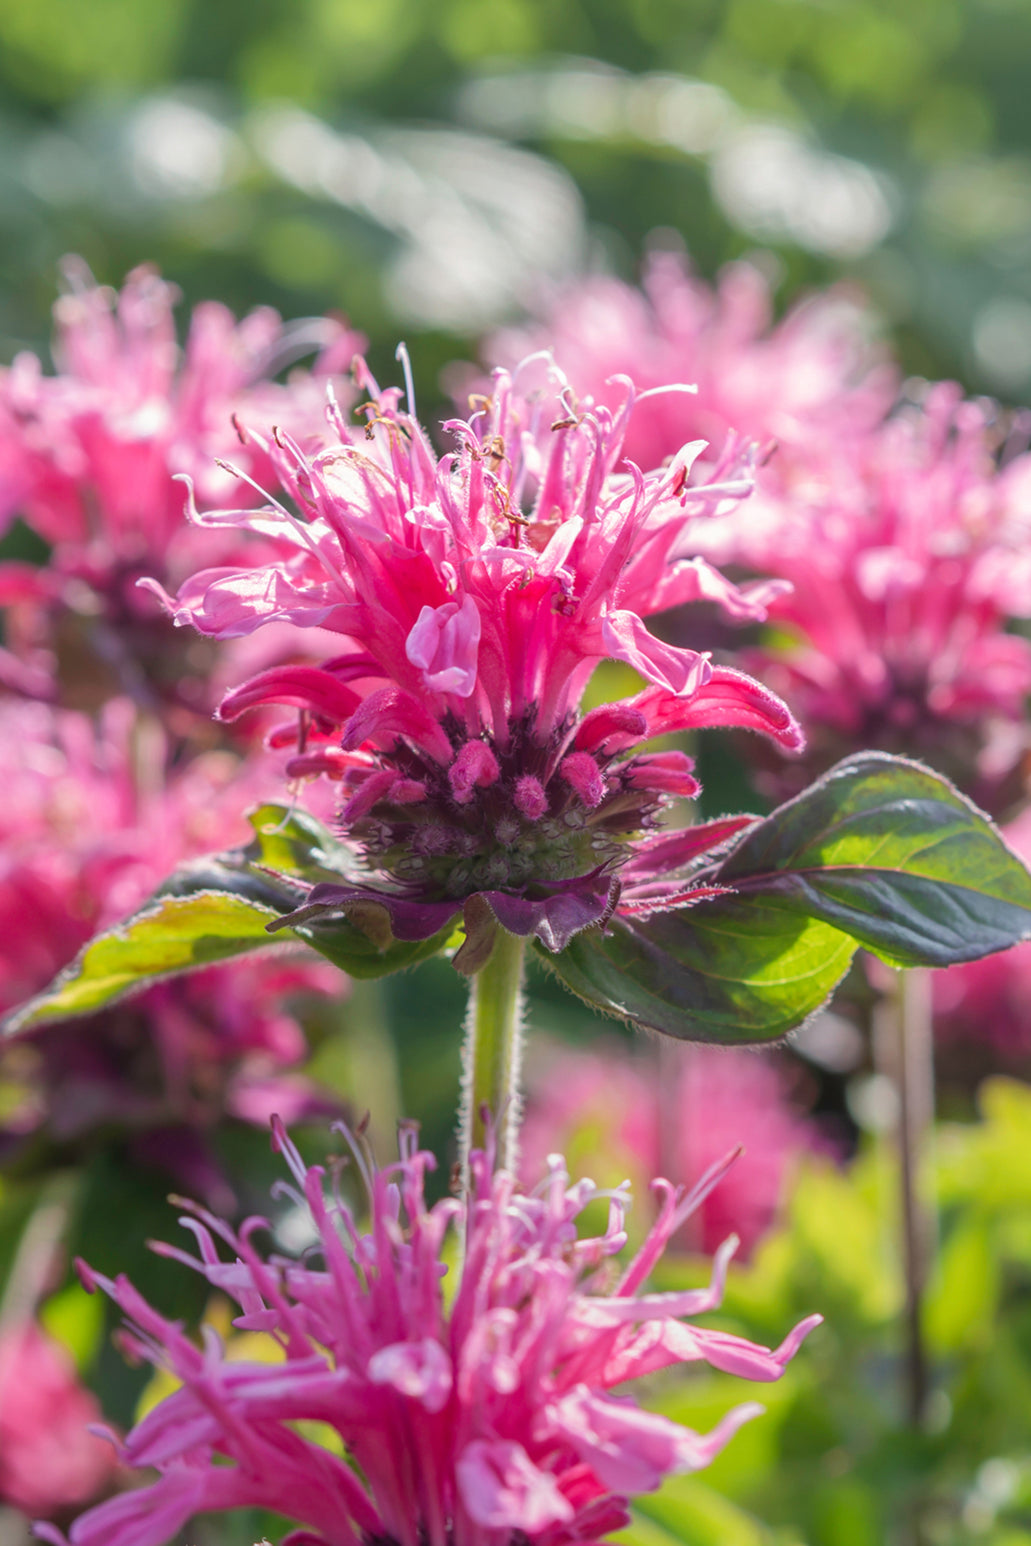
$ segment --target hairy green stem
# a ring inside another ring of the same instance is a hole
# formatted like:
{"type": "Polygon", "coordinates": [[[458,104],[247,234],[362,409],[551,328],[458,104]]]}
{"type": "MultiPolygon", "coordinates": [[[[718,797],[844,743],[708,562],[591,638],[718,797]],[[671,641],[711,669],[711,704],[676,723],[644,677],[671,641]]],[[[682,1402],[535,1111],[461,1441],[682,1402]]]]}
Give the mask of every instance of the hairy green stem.
{"type": "Polygon", "coordinates": [[[489,1113],[495,1130],[498,1166],[512,1170],[518,1161],[518,1136],[521,1113],[520,1085],[523,1035],[523,984],[526,941],[499,928],[491,955],[485,965],[472,979],[462,1056],[462,1081],[459,1120],[460,1159],[463,1178],[467,1177],[470,1151],[483,1145],[486,1134],[484,1112],[489,1113]]]}

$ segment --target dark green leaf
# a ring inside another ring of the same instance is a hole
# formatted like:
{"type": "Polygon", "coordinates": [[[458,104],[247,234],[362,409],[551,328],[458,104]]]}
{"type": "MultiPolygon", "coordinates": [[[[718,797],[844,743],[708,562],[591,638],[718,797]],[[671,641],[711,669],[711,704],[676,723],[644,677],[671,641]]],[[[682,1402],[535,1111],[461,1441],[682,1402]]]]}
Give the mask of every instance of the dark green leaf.
{"type": "Polygon", "coordinates": [[[614,920],[607,933],[584,931],[558,956],[543,958],[588,1003],[647,1027],[694,1041],[743,1042],[776,1039],[820,1007],[846,970],[858,943],[894,964],[943,966],[1003,949],[1031,935],[1031,876],[983,814],[941,777],[914,763],[876,752],[852,757],[747,832],[725,857],[691,877],[694,883],[733,888],[733,892],[645,918],[614,920]]]}
{"type": "Polygon", "coordinates": [[[892,964],[942,966],[979,958],[1012,945],[1031,934],[1031,873],[1006,846],[987,817],[942,777],[913,762],[871,751],[849,758],[748,832],[717,871],[717,883],[733,886],[739,893],[758,894],[795,917],[816,917],[838,928],[892,964]]]}
{"type": "Polygon", "coordinates": [[[602,1011],[681,1039],[727,1043],[744,1043],[778,1039],[822,1005],[847,969],[856,945],[844,935],[817,920],[798,920],[764,904],[764,899],[729,896],[688,909],[659,913],[647,919],[614,918],[605,934],[584,930],[560,955],[538,954],[576,994],[602,1011]]]}

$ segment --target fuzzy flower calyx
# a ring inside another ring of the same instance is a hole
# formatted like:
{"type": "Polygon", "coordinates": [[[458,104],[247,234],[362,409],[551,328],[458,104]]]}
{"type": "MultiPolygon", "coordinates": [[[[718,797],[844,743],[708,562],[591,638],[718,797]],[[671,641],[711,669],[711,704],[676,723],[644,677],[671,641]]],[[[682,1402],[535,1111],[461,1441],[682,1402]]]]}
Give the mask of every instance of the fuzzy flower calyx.
{"type": "Polygon", "coordinates": [[[598,1192],[589,1181],[572,1185],[557,1155],[540,1187],[526,1194],[482,1152],[474,1153],[468,1203],[447,1199],[427,1207],[422,1184],[433,1159],[403,1132],[400,1164],[375,1174],[359,1148],[354,1152],[369,1191],[371,1217],[365,1234],[320,1167],[307,1168],[277,1121],[274,1136],[294,1175],[296,1204],[309,1210],[318,1241],[302,1261],[260,1257],[253,1242],[264,1221],[252,1219],[237,1233],[196,1207],[183,1221],[198,1241],[199,1257],[160,1245],[159,1253],[188,1263],[240,1306],[235,1327],[269,1337],[272,1362],[229,1361],[214,1334],[200,1348],[150,1307],[123,1277],[112,1282],[84,1268],[85,1281],[110,1293],[126,1314],[128,1347],[170,1371],[181,1384],[128,1434],[121,1453],[130,1467],[156,1467],[159,1479],[88,1512],[71,1528],[71,1546],[162,1546],[198,1512],[257,1506],[297,1519],[305,1546],[353,1546],[374,1540],[405,1546],[506,1546],[510,1543],[596,1541],[627,1522],[627,1495],[656,1488],[665,1476],[703,1468],[758,1407],[749,1402],[729,1413],[709,1435],[699,1435],[610,1392],[633,1378],[693,1359],[752,1380],[776,1380],[819,1316],[803,1321],[775,1352],[684,1319],[717,1307],[734,1239],[720,1248],[709,1289],[654,1294],[643,1287],[666,1242],[727,1167],[716,1165],[687,1198],[660,1181],[661,1213],[638,1255],[618,1277],[611,1260],[624,1246],[625,1189],[612,1193],[606,1233],[578,1238],[576,1219],[598,1192]],[[464,1259],[453,1294],[444,1294],[446,1240],[452,1228],[464,1235],[464,1259]]]}

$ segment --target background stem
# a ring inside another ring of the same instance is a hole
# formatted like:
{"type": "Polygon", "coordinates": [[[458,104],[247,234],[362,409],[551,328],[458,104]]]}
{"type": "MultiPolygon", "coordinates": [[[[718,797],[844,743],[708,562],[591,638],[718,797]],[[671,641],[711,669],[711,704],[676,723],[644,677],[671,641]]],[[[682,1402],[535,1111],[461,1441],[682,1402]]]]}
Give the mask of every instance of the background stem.
{"type": "Polygon", "coordinates": [[[933,1038],[930,974],[924,969],[911,969],[900,974],[898,997],[899,1058],[899,1139],[901,1196],[906,1285],[907,1361],[907,1404],[909,1420],[917,1428],[924,1418],[928,1391],[928,1369],[922,1322],[923,1303],[935,1230],[933,1212],[926,1190],[926,1165],[934,1108],[933,1038]]]}
{"type": "Polygon", "coordinates": [[[482,1109],[487,1108],[493,1115],[499,1168],[514,1169],[518,1160],[518,1136],[522,1104],[520,1090],[524,1008],[523,984],[526,941],[499,928],[489,961],[472,979],[462,1054],[462,1082],[459,1121],[460,1162],[464,1180],[467,1176],[470,1150],[482,1146],[486,1136],[482,1109]]]}
{"type": "Polygon", "coordinates": [[[924,1419],[928,1392],[928,1365],[923,1333],[923,1302],[936,1233],[934,1211],[927,1189],[927,1170],[934,1112],[933,1025],[930,974],[922,968],[895,973],[893,985],[882,1001],[875,1022],[875,1059],[896,1088],[898,1103],[896,1133],[905,1294],[905,1401],[908,1420],[913,1427],[919,1427],[924,1419]]]}

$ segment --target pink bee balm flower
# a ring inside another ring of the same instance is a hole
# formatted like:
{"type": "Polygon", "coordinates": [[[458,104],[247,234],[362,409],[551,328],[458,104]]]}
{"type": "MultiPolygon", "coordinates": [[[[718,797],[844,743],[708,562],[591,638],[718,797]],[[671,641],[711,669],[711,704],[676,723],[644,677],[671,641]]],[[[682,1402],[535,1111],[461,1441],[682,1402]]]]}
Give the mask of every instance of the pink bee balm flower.
{"type": "Polygon", "coordinates": [[[1015,760],[1023,740],[1019,732],[996,734],[997,727],[1022,723],[1031,682],[1031,644],[1006,629],[1010,619],[1031,617],[1031,455],[1017,455],[999,466],[990,409],[962,401],[958,387],[944,382],[930,389],[921,408],[906,408],[787,499],[757,498],[739,521],[728,521],[706,535],[712,555],[788,579],[792,588],[774,599],[769,613],[781,636],[751,662],[796,705],[810,735],[812,760],[822,766],[860,745],[924,756],[971,790],[980,776],[990,781],[1015,760]]]}
{"type": "Polygon", "coordinates": [[[746,1255],[777,1221],[795,1163],[806,1151],[822,1146],[816,1129],[791,1099],[786,1071],[776,1054],[670,1043],[662,1046],[660,1058],[629,1057],[626,1049],[613,1044],[608,1053],[562,1048],[535,1062],[520,1139],[522,1176],[536,1174],[549,1151],[563,1150],[577,1170],[602,1167],[603,1176],[631,1173],[636,1183],[664,1168],[675,1180],[701,1174],[740,1139],[744,1152],[718,1188],[710,1192],[696,1209],[685,1231],[692,1244],[710,1255],[729,1234],[736,1234],[746,1255]]]}
{"type": "Polygon", "coordinates": [[[599,1237],[578,1238],[576,1219],[598,1191],[587,1181],[572,1186],[557,1155],[540,1187],[526,1194],[481,1151],[472,1156],[469,1204],[449,1198],[427,1208],[422,1184],[433,1157],[417,1151],[413,1132],[402,1134],[400,1164],[374,1175],[355,1151],[370,1194],[371,1220],[364,1234],[320,1167],[306,1168],[278,1122],[273,1128],[318,1236],[303,1262],[259,1256],[252,1241],[264,1221],[250,1219],[238,1234],[197,1208],[183,1221],[198,1241],[200,1259],[166,1245],[159,1253],[188,1263],[240,1306],[236,1327],[266,1333],[277,1345],[277,1362],[229,1362],[212,1334],[201,1348],[147,1305],[124,1277],[112,1282],[83,1267],[85,1282],[103,1288],[126,1313],[129,1348],[169,1370],[182,1384],[127,1435],[121,1456],[130,1467],[158,1469],[159,1479],[81,1516],[70,1532],[71,1546],[161,1546],[199,1512],[258,1505],[298,1521],[305,1546],[356,1546],[363,1540],[410,1546],[500,1546],[521,1538],[554,1546],[600,1539],[627,1522],[627,1495],[657,1488],[665,1476],[704,1468],[758,1407],[746,1402],[704,1436],[642,1409],[613,1388],[655,1371],[695,1359],[750,1380],[776,1380],[820,1316],[805,1319],[775,1352],[685,1319],[718,1306],[733,1240],[718,1253],[709,1289],[660,1294],[644,1292],[645,1280],[668,1239],[724,1169],[717,1166],[687,1198],[662,1181],[660,1215],[638,1255],[619,1276],[611,1263],[624,1244],[624,1190],[611,1193],[608,1229],[599,1237]],[[461,1268],[449,1269],[442,1260],[452,1228],[464,1244],[461,1268]],[[313,1422],[343,1447],[341,1456],[298,1427],[313,1422]],[[445,1276],[457,1269],[457,1283],[445,1296],[445,1276]]]}
{"type": "Polygon", "coordinates": [[[91,1500],[113,1482],[117,1459],[111,1445],[87,1430],[101,1417],[95,1398],[80,1384],[68,1353],[33,1322],[27,1320],[0,1331],[0,1501],[31,1515],[50,1515],[91,1500]]]}
{"type": "MultiPolygon", "coordinates": [[[[446,926],[474,893],[487,899],[466,926],[492,921],[559,951],[579,928],[605,920],[619,899],[618,869],[636,852],[650,881],[656,871],[633,846],[671,797],[697,793],[691,761],[680,752],[640,753],[649,738],[698,726],[739,725],[761,731],[794,750],[800,732],[782,702],[746,676],[650,634],[644,617],[694,598],[716,599],[735,616],[762,617],[776,586],[737,587],[691,553],[691,524],[743,497],[751,483],[738,461],[719,463],[697,484],[688,476],[700,446],[685,446],[663,469],[647,473],[622,460],[623,439],[636,399],[628,380],[617,410],[575,402],[560,376],[527,398],[504,371],[470,420],[447,424],[457,449],[437,459],[415,419],[363,372],[372,396],[364,438],[350,432],[331,403],[338,443],[311,457],[285,433],[263,444],[303,520],[284,504],[194,518],[201,524],[256,526],[294,544],[291,558],[264,567],[208,570],[188,581],[172,606],[177,621],[223,638],[245,635],[275,620],[339,633],[342,652],[321,666],[274,668],[229,693],[220,710],[227,719],[271,701],[299,709],[300,721],[273,734],[273,744],[296,744],[292,774],[326,774],[342,785],[341,828],[363,852],[369,880],[351,886],[317,885],[309,901],[318,912],[375,908],[398,939],[426,939],[446,926]],[[578,706],[590,674],[601,659],[624,661],[647,683],[637,696],[579,717],[578,706]]],[[[475,969],[472,943],[460,965],[475,969]]]]}
{"type": "Polygon", "coordinates": [[[649,258],[641,290],[608,276],[594,276],[560,291],[544,308],[544,323],[506,330],[487,341],[488,359],[510,367],[533,349],[547,347],[579,390],[612,407],[620,400],[619,378],[630,375],[641,390],[678,380],[696,384],[696,395],[660,395],[643,402],[628,427],[624,452],[641,467],[656,467],[688,440],[704,438],[717,453],[734,433],[778,451],[762,470],[761,483],[780,486],[807,465],[818,447],[835,447],[872,427],[890,407],[896,391],[896,373],[871,346],[872,325],[859,300],[842,287],[796,304],[781,321],[774,323],[769,283],[758,268],[743,261],[727,266],[714,289],[690,273],[679,256],[661,251],[649,258]]]}
{"type": "MultiPolygon", "coordinates": [[[[137,909],[180,862],[249,836],[241,811],[269,789],[270,777],[240,766],[229,754],[209,754],[170,774],[161,737],[121,699],[108,704],[98,730],[84,716],[38,704],[10,700],[0,705],[0,782],[5,792],[0,821],[0,1011],[7,1010],[46,986],[95,933],[137,909]]],[[[38,1030],[16,1044],[4,1069],[11,1093],[21,1090],[24,1099],[0,1123],[0,1144],[15,1143],[45,1124],[53,1137],[65,1143],[108,1123],[135,1136],[148,1157],[165,1157],[182,1179],[199,1188],[206,1150],[201,1139],[227,1112],[264,1126],[272,1109],[323,1115],[331,1108],[293,1069],[308,1052],[304,1033],[289,1005],[297,995],[340,993],[340,975],[325,962],[288,954],[221,966],[161,984],[96,1015],[38,1030]]]]}
{"type": "Polygon", "coordinates": [[[22,659],[5,657],[3,676],[17,689],[30,691],[34,636],[60,607],[131,636],[136,672],[159,647],[146,630],[157,619],[153,600],[135,586],[140,575],[157,573],[172,585],[197,566],[197,535],[184,520],[185,491],[176,477],[193,476],[199,501],[206,506],[224,501],[234,481],[216,462],[232,453],[255,475],[271,477],[271,467],[257,445],[241,446],[233,415],[289,425],[304,439],[320,422],[319,407],[328,373],[347,366],[364,341],[336,321],[317,318],[285,326],[275,311],[262,307],[238,323],[224,306],[210,301],[195,308],[183,350],[177,346],[173,314],[179,291],[147,266],[133,270],[119,294],[96,284],[81,260],[65,260],[66,290],[55,307],[57,376],[46,376],[36,356],[23,352],[0,377],[0,530],[17,514],[52,547],[46,570],[20,564],[0,565],[0,605],[14,606],[22,659]],[[302,371],[283,386],[267,378],[313,348],[321,351],[314,377],[302,371]]]}

